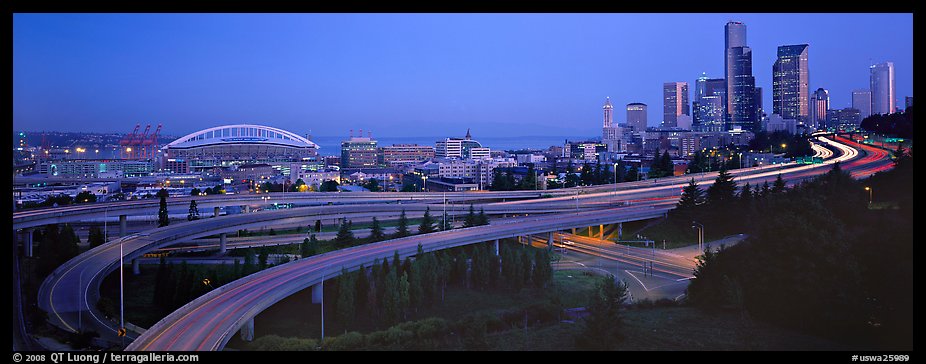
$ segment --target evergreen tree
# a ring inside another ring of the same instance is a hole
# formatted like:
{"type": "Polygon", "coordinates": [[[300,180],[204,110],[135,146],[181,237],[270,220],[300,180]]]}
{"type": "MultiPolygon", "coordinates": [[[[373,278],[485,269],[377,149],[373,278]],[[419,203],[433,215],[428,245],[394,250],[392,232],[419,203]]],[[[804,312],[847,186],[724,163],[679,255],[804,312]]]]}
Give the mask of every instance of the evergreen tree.
{"type": "Polygon", "coordinates": [[[537,182],[536,171],[532,163],[528,165],[528,169],[526,173],[524,178],[522,179],[520,184],[519,189],[524,190],[537,190],[537,182]]]}
{"type": "Polygon", "coordinates": [[[202,194],[202,192],[199,188],[195,188],[195,186],[191,191],[190,196],[198,196],[202,194]]]}
{"type": "Polygon", "coordinates": [[[586,162],[582,166],[580,178],[581,184],[586,186],[588,185],[592,185],[594,181],[594,175],[590,165],[586,162]]]}
{"type": "Polygon", "coordinates": [[[481,246],[481,244],[477,244],[473,248],[471,259],[471,270],[470,274],[473,287],[483,290],[488,286],[489,276],[489,266],[485,251],[481,246]]]}
{"type": "Polygon", "coordinates": [[[427,207],[418,230],[419,234],[424,234],[431,233],[435,231],[434,223],[429,211],[429,207],[427,207]]]}
{"type": "Polygon", "coordinates": [[[335,243],[338,248],[346,248],[354,245],[355,239],[351,227],[352,224],[350,220],[342,221],[340,226],[335,239],[335,243]]]}
{"type": "Polygon", "coordinates": [[[742,188],[740,193],[739,194],[740,201],[746,206],[748,207],[749,203],[751,202],[753,198],[752,193],[752,189],[749,183],[746,183],[742,188]]]}
{"type": "Polygon", "coordinates": [[[767,181],[765,181],[762,186],[761,191],[761,196],[764,197],[765,197],[771,194],[771,189],[767,181]]]}
{"type": "Polygon", "coordinates": [[[398,220],[397,230],[395,234],[396,238],[400,238],[405,237],[410,235],[408,228],[408,220],[405,213],[405,210],[403,209],[398,220]]]}
{"type": "Polygon", "coordinates": [[[674,166],[668,153],[668,150],[665,150],[660,160],[662,170],[664,171],[664,176],[669,177],[674,176],[674,166]]]}
{"type": "Polygon", "coordinates": [[[682,194],[677,205],[678,210],[689,210],[695,208],[695,207],[704,203],[704,193],[693,178],[692,178],[687,186],[683,188],[682,194]]]}
{"type": "Polygon", "coordinates": [[[639,172],[636,166],[632,164],[626,174],[626,181],[637,181],[640,179],[639,172]]]}
{"type": "Polygon", "coordinates": [[[488,217],[485,213],[484,208],[480,208],[480,211],[477,217],[476,221],[477,225],[488,225],[489,221],[488,217]]]}
{"type": "Polygon", "coordinates": [[[506,170],[504,173],[504,178],[505,182],[504,184],[506,187],[505,191],[518,189],[514,178],[513,172],[510,170],[506,170]]]}
{"type": "Polygon", "coordinates": [[[98,226],[90,227],[90,234],[88,238],[88,243],[90,244],[90,248],[93,248],[97,246],[102,245],[105,241],[104,234],[98,226]]]}
{"type": "Polygon", "coordinates": [[[305,238],[300,246],[300,254],[302,258],[306,258],[317,254],[318,244],[317,238],[316,238],[315,234],[311,234],[309,238],[305,238]]]}
{"type": "Polygon", "coordinates": [[[587,308],[589,315],[584,320],[584,329],[576,339],[577,348],[589,350],[606,350],[613,349],[615,344],[621,339],[622,320],[620,313],[620,307],[626,298],[627,292],[627,285],[623,282],[616,283],[612,274],[601,280],[592,294],[587,308]]]}
{"type": "Polygon", "coordinates": [[[407,312],[410,306],[410,288],[409,279],[407,273],[403,272],[399,278],[397,284],[397,302],[398,310],[401,314],[403,319],[407,319],[407,312]]]}
{"type": "Polygon", "coordinates": [[[772,186],[771,192],[775,194],[781,193],[785,191],[786,189],[786,185],[782,178],[781,174],[779,173],[774,182],[772,186]]]}
{"type": "Polygon", "coordinates": [[[734,199],[736,191],[736,184],[725,168],[722,168],[714,182],[706,191],[707,203],[718,206],[722,206],[734,199]]]}
{"type": "MultiPolygon", "coordinates": [[[[409,307],[417,311],[417,309],[421,307],[424,301],[424,295],[422,283],[422,267],[421,260],[417,260],[406,269],[404,269],[404,273],[407,274],[408,280],[408,287],[409,307]]],[[[411,261],[407,257],[406,262],[411,261]]]]}
{"type": "Polygon", "coordinates": [[[398,321],[401,308],[400,307],[400,298],[398,278],[394,270],[384,270],[385,273],[383,295],[382,299],[383,317],[386,324],[392,324],[398,321]]]}
{"type": "Polygon", "coordinates": [[[464,228],[468,227],[472,227],[477,225],[477,216],[476,216],[473,204],[470,204],[469,210],[464,220],[464,224],[463,226],[464,228]]]}
{"type": "Polygon", "coordinates": [[[259,250],[258,261],[259,269],[262,270],[267,268],[268,264],[269,253],[267,248],[263,247],[260,247],[259,250]]]}
{"type": "Polygon", "coordinates": [[[62,264],[79,254],[79,248],[80,240],[70,224],[64,224],[60,234],[60,242],[57,249],[60,249],[61,259],[62,264]]]}
{"type": "Polygon", "coordinates": [[[158,227],[163,227],[169,225],[169,219],[166,200],[167,194],[165,189],[160,190],[165,192],[163,194],[160,191],[158,194],[160,198],[159,208],[158,213],[158,227]]]}
{"type": "Polygon", "coordinates": [[[355,298],[356,310],[358,314],[363,313],[368,313],[369,311],[368,305],[369,295],[369,291],[371,290],[370,283],[365,266],[362,263],[357,272],[357,278],[355,281],[355,298]]]}
{"type": "Polygon", "coordinates": [[[345,330],[352,325],[356,312],[356,307],[354,294],[355,292],[355,283],[352,274],[349,273],[346,268],[342,268],[340,277],[338,277],[338,296],[336,304],[336,310],[337,316],[345,330]]]}
{"type": "Polygon", "coordinates": [[[199,219],[200,215],[197,205],[195,200],[191,200],[188,215],[188,221],[191,221],[199,219]]]}
{"type": "Polygon", "coordinates": [[[537,288],[544,288],[548,283],[552,281],[552,268],[548,249],[541,249],[534,252],[534,269],[533,282],[537,288]]]}
{"type": "Polygon", "coordinates": [[[373,217],[371,231],[370,235],[368,239],[372,242],[376,242],[381,241],[386,239],[386,236],[380,224],[379,220],[375,217],[373,217]]]}
{"type": "Polygon", "coordinates": [[[392,260],[393,269],[395,270],[397,277],[401,275],[403,271],[402,262],[400,258],[399,254],[397,250],[395,250],[394,253],[392,260]]]}

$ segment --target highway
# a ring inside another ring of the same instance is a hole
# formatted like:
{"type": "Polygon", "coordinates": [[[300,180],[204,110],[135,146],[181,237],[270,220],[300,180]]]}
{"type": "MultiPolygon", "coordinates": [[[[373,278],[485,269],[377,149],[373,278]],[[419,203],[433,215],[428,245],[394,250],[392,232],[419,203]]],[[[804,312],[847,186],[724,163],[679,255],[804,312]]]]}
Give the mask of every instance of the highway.
{"type": "MultiPolygon", "coordinates": [[[[375,213],[391,213],[397,216],[401,207],[410,211],[422,211],[427,205],[419,203],[405,204],[328,205],[322,201],[354,193],[342,193],[316,200],[321,206],[260,212],[248,214],[230,215],[187,223],[174,224],[168,227],[150,230],[91,250],[59,267],[44,283],[39,295],[40,306],[48,312],[50,321],[73,332],[78,311],[87,311],[98,332],[114,331],[113,323],[99,317],[92,304],[98,296],[98,284],[106,274],[118,268],[119,241],[124,241],[126,260],[134,258],[152,250],[201,237],[226,232],[233,233],[239,229],[311,223],[317,218],[357,218],[375,213]]],[[[706,173],[701,175],[666,178],[655,181],[643,181],[619,184],[620,190],[614,194],[614,184],[585,188],[544,191],[521,191],[532,193],[535,200],[500,202],[481,205],[491,214],[535,214],[573,211],[574,216],[581,215],[580,210],[612,208],[616,202],[629,203],[629,208],[650,204],[671,202],[676,199],[687,180],[693,177],[702,181],[702,189],[715,177],[717,173],[706,173]],[[546,195],[554,197],[537,198],[546,195]]],[[[734,171],[738,182],[751,181],[758,183],[771,180],[780,173],[791,182],[829,171],[823,165],[789,166],[770,166],[734,171]]],[[[840,149],[842,154],[827,163],[837,160],[844,162],[843,168],[850,171],[867,166],[857,162],[858,154],[855,150],[822,138],[821,141],[840,149]]],[[[463,201],[468,198],[485,200],[485,192],[475,192],[468,197],[464,194],[447,194],[463,201]]],[[[442,193],[432,193],[425,197],[442,202],[442,193]]],[[[438,212],[441,205],[432,205],[432,211],[438,212]]],[[[379,201],[387,201],[393,198],[387,197],[379,201]]],[[[869,164],[881,163],[880,159],[869,164]]],[[[410,198],[406,192],[403,197],[410,198]]]]}
{"type": "Polygon", "coordinates": [[[337,275],[342,269],[355,270],[362,264],[369,266],[374,260],[390,257],[396,250],[401,258],[414,255],[420,243],[426,252],[486,241],[593,224],[605,224],[657,217],[662,215],[669,207],[654,208],[653,206],[643,205],[622,208],[514,219],[507,223],[452,230],[397,239],[339,250],[285,264],[262,271],[222,286],[184,306],[153,326],[129,346],[126,350],[219,350],[244,323],[273,304],[292,294],[337,275]]]}

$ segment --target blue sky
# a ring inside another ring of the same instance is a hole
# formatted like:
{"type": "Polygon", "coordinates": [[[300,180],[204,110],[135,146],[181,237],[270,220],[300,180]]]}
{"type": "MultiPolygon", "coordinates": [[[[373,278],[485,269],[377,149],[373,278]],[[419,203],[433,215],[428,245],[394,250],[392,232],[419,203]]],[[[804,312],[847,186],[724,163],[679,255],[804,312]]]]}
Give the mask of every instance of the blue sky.
{"type": "MultiPolygon", "coordinates": [[[[723,25],[730,20],[745,21],[757,85],[763,87],[766,110],[771,106],[771,69],[778,45],[809,43],[811,89],[828,88],[834,108],[848,107],[852,89],[868,87],[868,65],[884,61],[894,61],[898,104],[913,93],[913,14],[14,14],[13,40],[14,130],[130,132],[135,123],[163,123],[165,134],[178,135],[225,123],[258,123],[316,135],[347,135],[349,129],[373,130],[374,136],[457,136],[472,128],[474,135],[494,136],[561,135],[599,135],[603,99],[609,95],[616,106],[639,101],[649,105],[649,125],[656,125],[662,117],[662,82],[688,81],[693,92],[695,79],[704,71],[711,77],[723,77],[723,25]]],[[[625,113],[616,112],[616,121],[625,122],[625,113]]]]}

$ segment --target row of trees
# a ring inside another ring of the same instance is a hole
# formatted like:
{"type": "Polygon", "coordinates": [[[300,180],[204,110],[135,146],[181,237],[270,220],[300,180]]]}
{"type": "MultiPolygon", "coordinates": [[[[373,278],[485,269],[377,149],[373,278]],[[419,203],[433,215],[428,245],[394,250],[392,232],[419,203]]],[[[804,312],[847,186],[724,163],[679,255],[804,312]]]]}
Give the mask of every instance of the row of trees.
{"type": "Polygon", "coordinates": [[[875,114],[868,117],[861,121],[860,127],[865,130],[885,135],[890,135],[902,138],[913,138],[913,107],[911,106],[900,112],[889,114],[875,114]]]}
{"type": "Polygon", "coordinates": [[[221,183],[213,187],[208,187],[204,190],[200,190],[199,188],[194,187],[191,191],[190,196],[198,196],[202,194],[209,195],[214,195],[225,194],[226,192],[225,188],[221,183]]]}
{"type": "Polygon", "coordinates": [[[61,227],[57,224],[51,224],[33,232],[33,242],[39,244],[36,250],[37,260],[37,273],[41,276],[46,276],[58,267],[79,254],[79,247],[80,239],[74,231],[70,224],[65,224],[61,227]]]}
{"type": "Polygon", "coordinates": [[[448,251],[424,252],[420,244],[414,259],[408,257],[403,261],[396,252],[391,260],[387,258],[381,262],[377,259],[369,269],[363,265],[355,272],[343,271],[333,284],[336,288],[335,311],[344,328],[349,327],[358,320],[389,325],[406,320],[421,308],[443,302],[447,285],[478,290],[505,290],[518,291],[529,286],[543,288],[553,279],[549,253],[546,249],[512,248],[505,244],[499,257],[495,255],[487,244],[477,244],[470,247],[453,249],[448,251]]]}
{"type": "MultiPolygon", "coordinates": [[[[359,239],[354,236],[352,221],[348,220],[341,223],[333,244],[338,249],[364,244],[372,243],[392,238],[399,238],[410,236],[409,221],[403,208],[397,223],[396,232],[390,235],[386,235],[380,222],[375,216],[371,224],[371,233],[366,239],[359,239]]],[[[451,219],[445,214],[439,219],[435,219],[430,213],[427,207],[417,230],[420,235],[439,231],[454,229],[451,219]]],[[[477,214],[471,203],[468,214],[464,218],[463,227],[470,227],[489,224],[488,218],[483,209],[477,214]]],[[[309,244],[311,239],[315,239],[314,235],[304,240],[303,244],[309,244]]]]}
{"type": "MultiPolygon", "coordinates": [[[[868,209],[868,194],[863,185],[841,170],[838,164],[827,174],[789,189],[777,186],[748,194],[740,193],[740,201],[750,197],[749,207],[733,211],[716,212],[710,201],[687,212],[730,216],[736,214],[740,231],[750,234],[746,241],[718,252],[707,252],[702,256],[688,290],[688,299],[697,306],[708,308],[728,308],[741,311],[744,315],[811,333],[883,350],[908,350],[912,348],[912,221],[912,205],[899,204],[899,209],[868,209]]],[[[898,168],[871,180],[893,181],[895,187],[912,194],[912,167],[898,168]],[[905,175],[903,179],[893,179],[894,174],[905,175]]]]}
{"type": "Polygon", "coordinates": [[[244,264],[240,264],[236,259],[235,264],[208,265],[188,265],[185,261],[178,264],[169,263],[162,257],[156,274],[152,304],[163,312],[171,312],[185,304],[215,288],[272,266],[268,263],[269,249],[260,248],[256,251],[250,248],[244,250],[240,253],[244,258],[244,264]]]}

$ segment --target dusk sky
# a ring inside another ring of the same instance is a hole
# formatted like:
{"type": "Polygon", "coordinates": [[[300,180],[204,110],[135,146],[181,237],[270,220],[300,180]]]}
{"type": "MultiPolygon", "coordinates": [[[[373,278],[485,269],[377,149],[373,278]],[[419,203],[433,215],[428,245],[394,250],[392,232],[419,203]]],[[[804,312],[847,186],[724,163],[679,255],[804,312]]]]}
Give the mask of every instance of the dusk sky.
{"type": "Polygon", "coordinates": [[[14,14],[13,21],[14,130],[49,130],[129,133],[136,123],[164,124],[163,134],[179,135],[222,124],[257,123],[320,136],[347,136],[349,129],[371,130],[374,136],[462,136],[469,127],[476,136],[600,136],[602,102],[610,95],[617,123],[626,123],[625,104],[635,101],[649,104],[648,123],[655,127],[662,118],[662,83],[687,80],[693,94],[695,80],[704,72],[711,78],[723,78],[724,23],[734,19],[747,24],[747,43],[752,49],[756,85],[763,88],[765,112],[771,114],[771,71],[778,45],[809,43],[811,92],[820,87],[830,90],[832,108],[849,107],[851,90],[869,87],[869,65],[885,61],[894,61],[897,103],[902,109],[905,96],[913,96],[913,14],[177,14],[14,14]]]}

